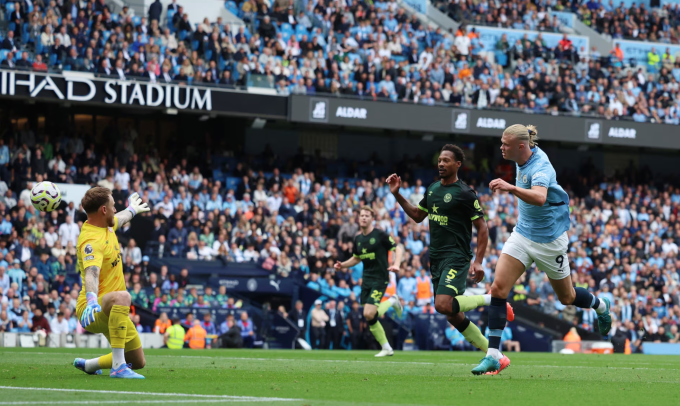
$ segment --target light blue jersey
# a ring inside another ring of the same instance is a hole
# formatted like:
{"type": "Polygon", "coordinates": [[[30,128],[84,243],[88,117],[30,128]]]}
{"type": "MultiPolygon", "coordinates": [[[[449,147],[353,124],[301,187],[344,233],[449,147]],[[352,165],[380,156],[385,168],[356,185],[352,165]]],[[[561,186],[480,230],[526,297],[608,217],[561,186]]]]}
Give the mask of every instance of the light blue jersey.
{"type": "Polygon", "coordinates": [[[517,173],[516,186],[525,189],[530,189],[534,186],[542,186],[548,189],[547,199],[543,206],[534,206],[519,199],[519,216],[515,231],[531,241],[539,243],[548,243],[554,241],[570,228],[569,209],[569,197],[556,180],[556,173],[546,154],[537,147],[532,148],[533,153],[525,164],[521,166],[517,165],[517,173]]]}

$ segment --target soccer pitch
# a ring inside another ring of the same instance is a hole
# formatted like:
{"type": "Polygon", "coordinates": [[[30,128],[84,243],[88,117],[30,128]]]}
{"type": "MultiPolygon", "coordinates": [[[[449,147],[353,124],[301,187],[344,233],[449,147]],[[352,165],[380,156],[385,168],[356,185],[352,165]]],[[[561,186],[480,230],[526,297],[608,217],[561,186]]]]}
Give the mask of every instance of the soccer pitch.
{"type": "Polygon", "coordinates": [[[483,355],[478,352],[396,352],[394,357],[375,359],[373,351],[298,351],[232,350],[191,351],[147,350],[147,367],[141,371],[147,380],[114,380],[106,376],[88,376],[71,366],[74,357],[94,357],[103,351],[88,349],[22,349],[0,348],[0,405],[50,405],[117,404],[125,405],[245,403],[259,405],[468,405],[472,406],[499,405],[570,405],[680,405],[680,357],[628,355],[565,355],[532,353],[510,354],[512,366],[498,376],[473,376],[469,371],[483,355]]]}

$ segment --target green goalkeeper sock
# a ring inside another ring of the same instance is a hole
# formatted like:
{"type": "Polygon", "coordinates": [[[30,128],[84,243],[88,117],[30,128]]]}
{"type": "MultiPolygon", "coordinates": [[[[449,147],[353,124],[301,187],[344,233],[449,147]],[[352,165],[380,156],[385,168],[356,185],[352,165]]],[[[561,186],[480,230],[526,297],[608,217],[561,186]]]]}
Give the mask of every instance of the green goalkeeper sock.
{"type": "Polygon", "coordinates": [[[465,339],[469,342],[474,346],[484,352],[488,351],[488,341],[475,324],[469,321],[469,325],[461,332],[465,339]]]}
{"type": "Polygon", "coordinates": [[[378,316],[376,317],[381,317],[391,307],[392,307],[392,301],[388,299],[380,303],[380,304],[378,307],[378,316]]]}
{"type": "Polygon", "coordinates": [[[466,312],[477,308],[485,305],[485,299],[484,295],[478,295],[474,296],[458,296],[453,300],[457,300],[459,305],[459,312],[466,312]]]}
{"type": "Polygon", "coordinates": [[[385,349],[386,344],[389,348],[389,344],[387,339],[383,328],[377,317],[369,322],[370,330],[379,344],[385,349]]]}

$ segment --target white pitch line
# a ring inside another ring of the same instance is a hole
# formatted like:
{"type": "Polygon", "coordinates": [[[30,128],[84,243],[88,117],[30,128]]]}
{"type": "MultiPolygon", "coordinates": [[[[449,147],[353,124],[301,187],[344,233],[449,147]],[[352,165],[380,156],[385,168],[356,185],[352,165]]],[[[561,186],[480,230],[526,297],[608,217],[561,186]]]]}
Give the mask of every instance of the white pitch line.
{"type": "Polygon", "coordinates": [[[183,397],[220,400],[253,401],[300,401],[301,399],[282,398],[262,397],[241,396],[219,395],[192,394],[176,393],[165,393],[130,391],[93,390],[83,389],[46,388],[30,387],[0,386],[0,389],[13,390],[47,391],[60,392],[76,392],[87,393],[110,394],[133,395],[160,396],[166,396],[183,397]]]}

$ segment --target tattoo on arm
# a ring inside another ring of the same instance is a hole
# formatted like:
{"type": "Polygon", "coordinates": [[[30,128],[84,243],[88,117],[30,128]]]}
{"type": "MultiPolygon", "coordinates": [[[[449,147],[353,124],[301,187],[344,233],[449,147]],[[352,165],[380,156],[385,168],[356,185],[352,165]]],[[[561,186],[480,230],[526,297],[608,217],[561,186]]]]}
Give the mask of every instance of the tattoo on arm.
{"type": "Polygon", "coordinates": [[[90,292],[98,294],[99,279],[100,273],[100,268],[96,266],[90,266],[85,269],[84,287],[86,292],[90,292]]]}
{"type": "Polygon", "coordinates": [[[119,228],[130,221],[133,217],[133,215],[131,211],[126,209],[116,214],[115,217],[118,218],[118,226],[119,228]]]}

